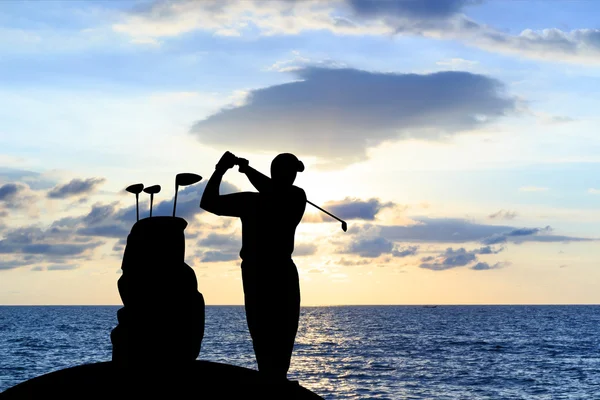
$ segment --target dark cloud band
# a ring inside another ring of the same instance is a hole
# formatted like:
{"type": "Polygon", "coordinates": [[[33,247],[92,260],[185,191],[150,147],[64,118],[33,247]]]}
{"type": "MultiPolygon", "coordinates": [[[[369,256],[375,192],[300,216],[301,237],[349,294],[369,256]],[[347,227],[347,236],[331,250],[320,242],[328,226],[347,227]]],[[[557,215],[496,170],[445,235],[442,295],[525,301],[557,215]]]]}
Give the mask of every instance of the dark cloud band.
{"type": "Polygon", "coordinates": [[[366,150],[388,140],[398,140],[410,138],[433,140],[478,128],[515,110],[517,100],[504,94],[504,84],[487,76],[463,72],[442,72],[430,74],[399,74],[371,72],[353,69],[336,69],[308,67],[294,71],[297,81],[252,91],[245,106],[225,109],[195,124],[191,131],[202,143],[223,148],[237,147],[252,151],[278,151],[283,148],[301,155],[317,156],[330,166],[342,166],[366,159],[366,150]]]}

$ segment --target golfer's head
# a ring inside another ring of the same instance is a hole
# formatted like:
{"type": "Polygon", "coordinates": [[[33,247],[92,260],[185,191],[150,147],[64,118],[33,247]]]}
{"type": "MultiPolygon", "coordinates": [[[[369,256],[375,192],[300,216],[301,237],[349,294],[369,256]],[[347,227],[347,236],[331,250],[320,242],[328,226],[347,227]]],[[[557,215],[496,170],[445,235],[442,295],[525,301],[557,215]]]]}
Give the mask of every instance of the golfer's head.
{"type": "Polygon", "coordinates": [[[275,157],[271,164],[271,177],[276,184],[286,184],[290,185],[294,183],[297,173],[304,171],[304,165],[295,155],[288,153],[282,153],[275,157]]]}

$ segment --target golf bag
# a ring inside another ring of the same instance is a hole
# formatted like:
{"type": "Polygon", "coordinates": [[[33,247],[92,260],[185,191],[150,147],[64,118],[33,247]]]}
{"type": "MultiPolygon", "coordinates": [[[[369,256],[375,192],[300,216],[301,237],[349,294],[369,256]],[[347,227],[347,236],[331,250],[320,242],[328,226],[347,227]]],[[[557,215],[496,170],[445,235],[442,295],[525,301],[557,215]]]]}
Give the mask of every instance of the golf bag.
{"type": "Polygon", "coordinates": [[[183,218],[162,216],[139,220],[132,228],[128,236],[121,267],[123,272],[118,282],[118,288],[124,307],[117,311],[118,324],[111,333],[111,341],[113,345],[112,361],[122,366],[141,366],[176,365],[195,360],[199,354],[204,332],[205,302],[202,295],[197,289],[197,282],[194,270],[184,262],[185,244],[184,230],[188,224],[183,218]]]}

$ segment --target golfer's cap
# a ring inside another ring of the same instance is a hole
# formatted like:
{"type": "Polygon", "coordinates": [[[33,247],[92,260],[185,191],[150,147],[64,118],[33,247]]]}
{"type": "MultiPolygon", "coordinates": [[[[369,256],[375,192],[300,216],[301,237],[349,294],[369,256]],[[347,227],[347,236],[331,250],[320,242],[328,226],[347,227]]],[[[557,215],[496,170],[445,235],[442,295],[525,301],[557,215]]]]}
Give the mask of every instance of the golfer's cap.
{"type": "Polygon", "coordinates": [[[280,167],[289,168],[297,172],[303,172],[305,167],[303,163],[294,155],[290,153],[282,153],[277,155],[273,161],[273,165],[280,167]]]}

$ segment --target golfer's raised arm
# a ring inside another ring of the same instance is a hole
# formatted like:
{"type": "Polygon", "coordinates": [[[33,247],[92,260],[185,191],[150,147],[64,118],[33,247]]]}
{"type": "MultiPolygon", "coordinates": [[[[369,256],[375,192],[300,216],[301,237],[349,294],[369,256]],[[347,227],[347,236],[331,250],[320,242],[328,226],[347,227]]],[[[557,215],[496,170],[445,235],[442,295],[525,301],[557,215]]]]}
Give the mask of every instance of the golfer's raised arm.
{"type": "Polygon", "coordinates": [[[220,196],[219,189],[223,176],[228,168],[222,166],[218,166],[215,170],[208,181],[201,199],[200,207],[205,210],[212,213],[219,214],[219,198],[220,196]]]}
{"type": "Polygon", "coordinates": [[[240,166],[240,172],[245,173],[247,176],[250,182],[255,188],[259,192],[263,193],[272,190],[272,182],[270,178],[260,172],[249,166],[247,160],[241,158],[239,164],[240,166]]]}

